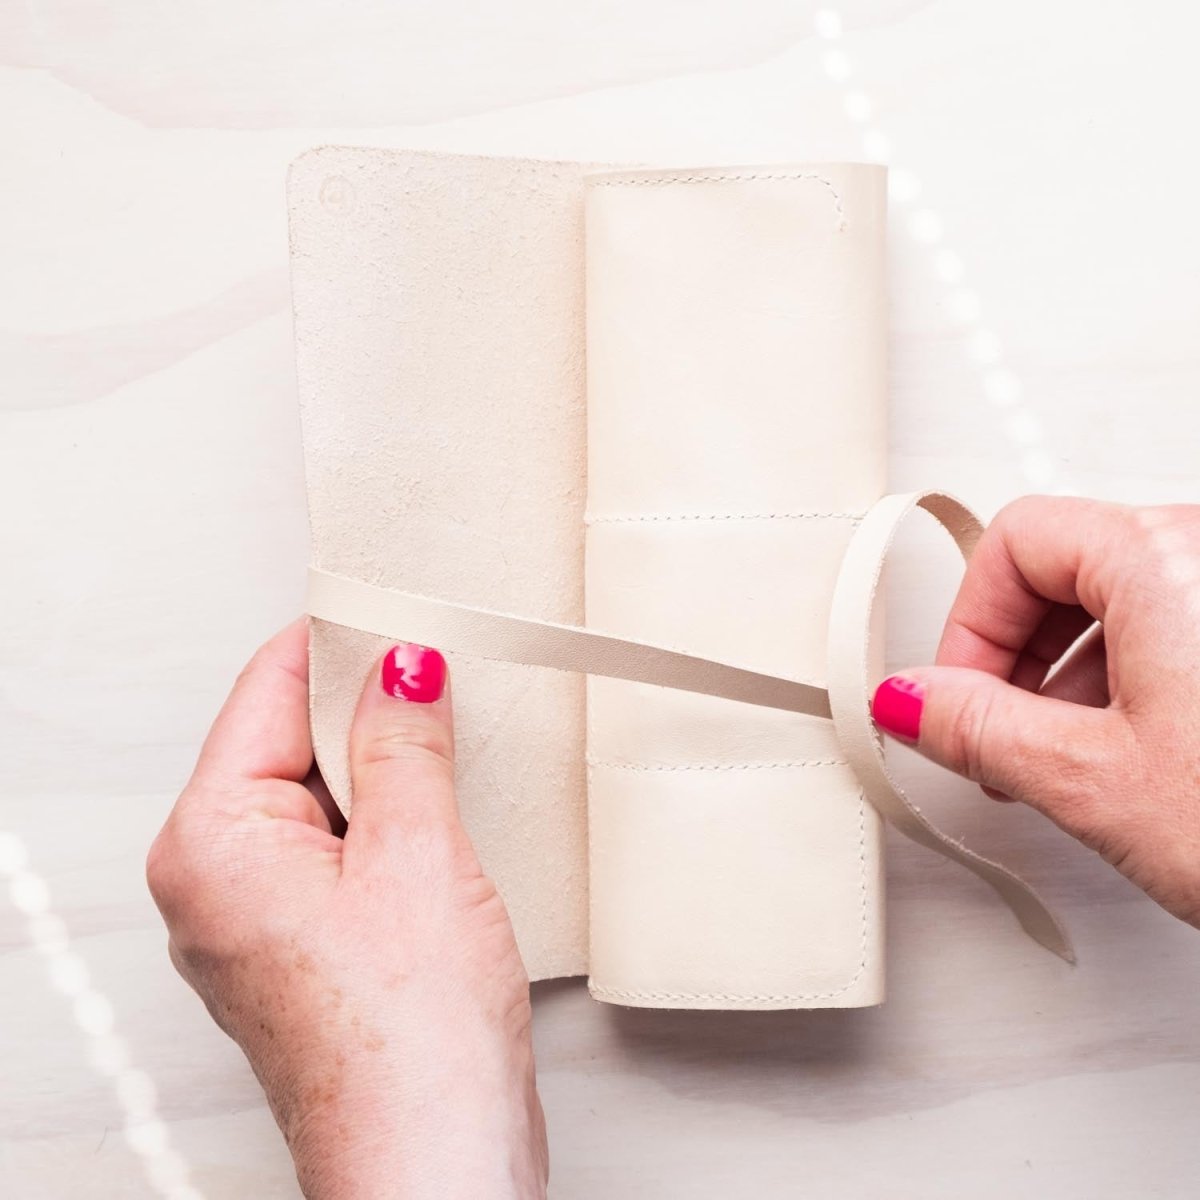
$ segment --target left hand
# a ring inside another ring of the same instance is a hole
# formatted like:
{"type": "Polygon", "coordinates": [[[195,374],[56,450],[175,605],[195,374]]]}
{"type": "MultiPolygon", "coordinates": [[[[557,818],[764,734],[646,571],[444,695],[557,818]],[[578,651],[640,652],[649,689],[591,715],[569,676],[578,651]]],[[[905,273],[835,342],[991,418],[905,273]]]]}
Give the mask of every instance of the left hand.
{"type": "Polygon", "coordinates": [[[314,767],[308,720],[307,622],[301,618],[261,648],[242,673],[203,747],[197,767],[148,854],[147,881],[169,928],[171,959],[219,1024],[245,1051],[291,1149],[306,1197],[542,1197],[548,1171],[544,1121],[535,1086],[528,981],[503,903],[482,869],[459,821],[454,792],[452,708],[444,659],[436,651],[402,645],[389,652],[367,681],[354,719],[350,749],[354,807],[347,829],[314,767]]]}

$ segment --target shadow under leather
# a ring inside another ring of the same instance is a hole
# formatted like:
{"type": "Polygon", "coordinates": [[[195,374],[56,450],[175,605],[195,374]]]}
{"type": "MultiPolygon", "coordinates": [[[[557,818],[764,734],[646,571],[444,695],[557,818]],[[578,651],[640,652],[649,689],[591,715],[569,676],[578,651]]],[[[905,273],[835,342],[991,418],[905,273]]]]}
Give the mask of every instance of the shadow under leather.
{"type": "Polygon", "coordinates": [[[796,1063],[824,1063],[843,1064],[870,1061],[874,1025],[878,1025],[876,1009],[743,1011],[635,1008],[591,1001],[582,979],[547,980],[533,986],[534,1002],[539,1007],[553,1005],[558,997],[580,993],[597,1009],[628,1062],[643,1065],[658,1059],[718,1070],[726,1063],[742,1066],[761,1057],[765,1064],[778,1064],[781,1059],[796,1063]]]}
{"type": "Polygon", "coordinates": [[[585,1070],[586,1076],[623,1075],[642,1077],[685,1101],[733,1101],[786,1114],[838,1119],[828,1108],[831,1089],[841,1095],[840,1081],[868,1073],[879,1055],[881,1026],[879,1010],[733,1011],[633,1009],[590,1000],[583,979],[552,981],[535,985],[535,1036],[539,1071],[564,1066],[585,1070]],[[549,1046],[536,1033],[550,1009],[571,1008],[562,1023],[569,1024],[575,1043],[566,1047],[555,1034],[549,1046]],[[575,1007],[586,1006],[592,1010],[586,1016],[575,1007]]]}
{"type": "Polygon", "coordinates": [[[1049,848],[1043,831],[1030,860],[1059,859],[1060,872],[1046,891],[1072,924],[1082,965],[1070,967],[1027,940],[986,884],[894,837],[889,848],[888,999],[881,1007],[849,1010],[709,1011],[634,1009],[593,1002],[580,979],[547,981],[533,987],[538,1068],[583,1067],[587,1075],[628,1074],[645,1078],[682,1100],[707,1099],[745,1104],[781,1115],[833,1123],[938,1107],[973,1094],[1061,1077],[1200,1062],[1200,1030],[1179,998],[1200,990],[1200,934],[1163,913],[1095,856],[1051,829],[1049,848]]]}
{"type": "Polygon", "coordinates": [[[605,1016],[626,1066],[686,1100],[702,1094],[711,1100],[748,1104],[792,1115],[828,1116],[829,1093],[850,1078],[863,1077],[878,1058],[883,1030],[879,1012],[873,1009],[782,1011],[659,1011],[611,1007],[605,1016]]]}

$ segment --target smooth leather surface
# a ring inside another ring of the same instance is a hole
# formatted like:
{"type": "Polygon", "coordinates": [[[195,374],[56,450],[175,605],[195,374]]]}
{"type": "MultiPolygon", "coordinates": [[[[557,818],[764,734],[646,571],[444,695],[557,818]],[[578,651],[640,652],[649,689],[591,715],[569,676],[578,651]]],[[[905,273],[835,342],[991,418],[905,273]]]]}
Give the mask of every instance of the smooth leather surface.
{"type": "MultiPolygon", "coordinates": [[[[344,733],[364,674],[389,637],[431,642],[450,652],[456,680],[460,797],[468,827],[507,901],[533,978],[581,970],[588,925],[581,912],[590,873],[592,994],[621,1003],[689,1007],[792,1007],[876,1003],[882,996],[882,867],[877,808],[883,811],[862,681],[877,668],[865,635],[888,531],[870,517],[851,542],[859,514],[882,489],[882,170],[864,167],[597,174],[587,181],[588,403],[581,397],[582,317],[578,304],[548,315],[534,288],[537,270],[565,296],[580,280],[583,168],[372,151],[321,150],[297,162],[291,182],[298,353],[314,539],[313,726],[319,761],[346,807],[344,733]],[[588,510],[569,513],[587,533],[586,570],[555,507],[510,479],[530,477],[577,504],[581,451],[588,453],[588,510]],[[589,871],[582,830],[582,711],[565,672],[589,671],[587,731],[592,847],[589,871]],[[516,301],[490,335],[473,305],[507,285],[516,301]],[[511,408],[497,408],[489,369],[513,384],[523,360],[533,381],[511,408]],[[490,589],[471,547],[504,561],[506,591],[490,589]],[[821,685],[832,621],[831,687],[843,710],[836,733],[821,685]],[[588,632],[570,609],[572,565],[586,592],[588,632]],[[504,448],[510,480],[486,479],[495,446],[504,448]],[[479,503],[489,481],[506,497],[498,512],[479,503]],[[503,519],[514,495],[526,523],[515,529],[503,519]],[[552,546],[565,556],[536,561],[536,550],[552,546]],[[447,329],[454,318],[464,333],[452,348],[447,329]],[[350,484],[365,482],[377,511],[350,484]]],[[[1046,945],[1061,931],[1020,880],[989,863],[1011,883],[1006,899],[1046,945]]]]}
{"type": "MultiPolygon", "coordinates": [[[[853,523],[886,488],[885,171],[877,166],[830,165],[596,172],[586,178],[588,494],[584,609],[590,626],[800,678],[824,679],[829,601],[853,523]]],[[[624,1004],[663,1007],[852,1006],[879,1002],[883,991],[881,824],[844,760],[829,721],[593,675],[588,681],[589,827],[591,898],[590,987],[595,997],[624,1004]]]]}

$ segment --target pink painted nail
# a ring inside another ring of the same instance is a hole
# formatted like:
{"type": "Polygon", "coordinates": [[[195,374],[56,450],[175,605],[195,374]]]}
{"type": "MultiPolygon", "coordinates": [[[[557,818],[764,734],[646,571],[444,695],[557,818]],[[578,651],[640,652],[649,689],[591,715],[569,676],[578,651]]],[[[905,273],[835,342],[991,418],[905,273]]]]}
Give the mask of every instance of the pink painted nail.
{"type": "Polygon", "coordinates": [[[443,694],[446,677],[446,662],[441,653],[433,648],[411,643],[399,643],[383,657],[381,672],[381,687],[389,696],[419,703],[432,703],[443,694]]]}
{"type": "Polygon", "coordinates": [[[872,715],[877,724],[892,735],[913,742],[918,741],[923,704],[924,690],[921,684],[900,676],[892,676],[882,681],[875,692],[871,707],[872,715]]]}

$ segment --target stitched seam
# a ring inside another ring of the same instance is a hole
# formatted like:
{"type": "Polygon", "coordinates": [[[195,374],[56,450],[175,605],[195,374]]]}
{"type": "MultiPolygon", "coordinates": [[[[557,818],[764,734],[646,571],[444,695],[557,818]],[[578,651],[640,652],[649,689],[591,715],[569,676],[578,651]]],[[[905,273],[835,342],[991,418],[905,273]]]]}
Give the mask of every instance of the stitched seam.
{"type": "Polygon", "coordinates": [[[848,520],[852,522],[860,522],[864,514],[855,512],[833,511],[799,511],[776,513],[728,513],[636,514],[584,514],[584,524],[671,521],[780,520],[848,520]]]}
{"type": "Polygon", "coordinates": [[[725,1002],[778,1003],[793,1003],[833,999],[844,994],[857,983],[866,970],[866,961],[868,926],[866,868],[865,809],[865,793],[860,789],[858,794],[859,804],[858,837],[859,861],[860,935],[860,960],[857,968],[849,980],[839,988],[824,993],[764,994],[687,993],[635,991],[592,986],[589,979],[589,989],[594,998],[614,1000],[675,1001],[697,1000],[725,1002]]]}
{"type": "Polygon", "coordinates": [[[649,176],[605,178],[592,178],[588,180],[589,186],[604,187],[667,186],[671,185],[717,183],[752,181],[791,181],[804,180],[819,183],[830,193],[838,219],[838,229],[845,228],[845,212],[842,196],[829,178],[810,172],[762,172],[727,173],[678,176],[649,176]]]}
{"type": "MultiPolygon", "coordinates": [[[[589,170],[613,169],[611,165],[537,158],[525,156],[499,156],[487,161],[506,167],[513,173],[578,177],[589,170]]],[[[432,159],[436,166],[445,166],[448,160],[472,158],[476,156],[450,151],[396,147],[387,147],[382,152],[398,163],[417,160],[427,165],[432,159]]],[[[363,146],[340,142],[318,143],[308,151],[317,154],[327,151],[339,154],[361,150],[363,146]]]]}
{"type": "MultiPolygon", "coordinates": [[[[598,987],[591,987],[592,995],[602,999],[655,1001],[680,1001],[695,1000],[741,1003],[794,1003],[836,998],[854,986],[865,972],[868,931],[865,826],[865,799],[860,789],[858,831],[860,939],[858,966],[848,981],[839,988],[828,992],[790,995],[650,992],[598,987]]],[[[821,184],[831,194],[840,229],[845,228],[845,211],[841,195],[828,178],[809,172],[746,172],[719,174],[589,179],[587,185],[603,187],[659,186],[750,181],[807,180],[821,184]]],[[[674,521],[773,520],[803,520],[840,519],[858,522],[862,514],[839,512],[799,512],[795,513],[693,514],[638,514],[584,515],[584,524],[674,521]]],[[[589,765],[616,769],[650,771],[777,769],[796,767],[845,765],[841,760],[818,760],[777,763],[699,764],[661,765],[590,760],[589,765]]]]}
{"type": "Polygon", "coordinates": [[[720,771],[767,769],[785,769],[848,765],[847,761],[842,759],[814,759],[771,762],[750,762],[726,764],[679,764],[669,765],[638,762],[593,759],[588,758],[588,765],[604,768],[639,771],[684,771],[697,770],[720,771]]]}

